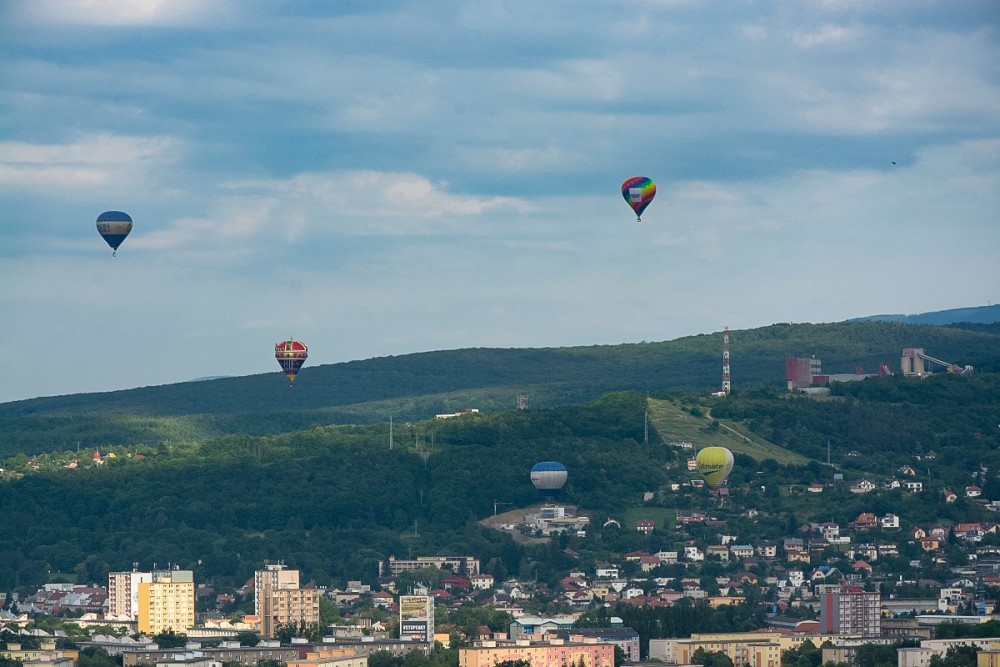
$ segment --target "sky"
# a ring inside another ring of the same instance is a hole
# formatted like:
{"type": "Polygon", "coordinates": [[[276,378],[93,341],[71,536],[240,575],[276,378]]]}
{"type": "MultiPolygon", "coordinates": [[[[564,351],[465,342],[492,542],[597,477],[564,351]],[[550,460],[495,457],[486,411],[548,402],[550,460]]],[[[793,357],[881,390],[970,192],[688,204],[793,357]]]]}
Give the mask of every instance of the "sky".
{"type": "Polygon", "coordinates": [[[993,0],[746,0],[335,2],[297,0],[0,0],[0,345],[0,401],[166,384],[213,376],[279,373],[272,345],[291,336],[309,345],[309,365],[469,347],[536,348],[657,341],[784,322],[835,322],[863,315],[924,312],[1000,301],[1000,4],[993,0]],[[135,226],[115,256],[96,231],[96,217],[107,209],[129,212],[135,226]],[[653,178],[658,192],[639,223],[621,195],[621,183],[631,175],[653,178]]]}

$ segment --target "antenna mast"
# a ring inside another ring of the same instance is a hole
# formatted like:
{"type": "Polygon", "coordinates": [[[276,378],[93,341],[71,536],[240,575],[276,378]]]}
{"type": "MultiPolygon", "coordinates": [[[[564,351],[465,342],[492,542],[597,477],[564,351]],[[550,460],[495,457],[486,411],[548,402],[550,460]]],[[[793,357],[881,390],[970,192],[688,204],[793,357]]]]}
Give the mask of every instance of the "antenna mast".
{"type": "Polygon", "coordinates": [[[730,366],[730,353],[729,334],[728,327],[725,327],[723,334],[723,365],[722,394],[727,397],[730,395],[731,389],[730,366]]]}

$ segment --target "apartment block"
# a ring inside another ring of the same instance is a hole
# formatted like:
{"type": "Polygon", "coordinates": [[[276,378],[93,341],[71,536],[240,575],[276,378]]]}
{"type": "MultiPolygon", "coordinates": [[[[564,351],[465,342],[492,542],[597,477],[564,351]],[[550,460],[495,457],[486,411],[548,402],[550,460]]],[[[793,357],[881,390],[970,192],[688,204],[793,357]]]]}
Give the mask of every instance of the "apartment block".
{"type": "Polygon", "coordinates": [[[255,572],[255,612],[260,618],[261,635],[272,638],[279,627],[286,624],[301,625],[315,625],[320,623],[320,591],[316,589],[304,589],[299,586],[299,571],[286,569],[283,564],[267,564],[264,569],[255,572]]]}
{"type": "Polygon", "coordinates": [[[838,586],[829,586],[820,592],[820,630],[824,633],[855,634],[865,637],[878,638],[881,634],[881,597],[878,591],[866,591],[856,586],[843,584],[838,586]]]}
{"type": "Polygon", "coordinates": [[[139,632],[151,635],[166,631],[183,633],[195,625],[195,591],[192,570],[153,571],[151,582],[139,582],[138,587],[138,621],[137,628],[139,632]]]}
{"type": "Polygon", "coordinates": [[[152,573],[134,570],[125,572],[109,572],[107,619],[117,621],[137,621],[138,617],[139,584],[152,582],[152,573]]]}

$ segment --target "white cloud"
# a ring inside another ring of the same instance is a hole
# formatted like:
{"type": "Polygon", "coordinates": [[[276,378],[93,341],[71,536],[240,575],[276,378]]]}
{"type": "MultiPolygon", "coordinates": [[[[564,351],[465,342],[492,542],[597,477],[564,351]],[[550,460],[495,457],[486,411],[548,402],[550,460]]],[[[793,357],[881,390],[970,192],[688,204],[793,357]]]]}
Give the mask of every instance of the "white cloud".
{"type": "Polygon", "coordinates": [[[385,234],[396,235],[448,233],[460,232],[474,219],[494,210],[523,210],[525,203],[515,197],[462,195],[449,192],[447,184],[435,182],[419,174],[369,171],[307,172],[282,180],[233,182],[226,186],[230,189],[265,197],[270,201],[269,215],[274,223],[291,216],[298,222],[301,232],[307,229],[314,234],[324,230],[347,234],[385,234]]]}
{"type": "Polygon", "coordinates": [[[0,142],[0,187],[13,187],[35,191],[44,191],[51,196],[78,196],[91,193],[90,188],[114,186],[117,193],[148,185],[152,170],[159,169],[176,161],[179,152],[177,142],[169,137],[133,137],[99,134],[86,136],[74,142],[62,144],[35,144],[13,141],[0,142]]]}
{"type": "Polygon", "coordinates": [[[818,29],[810,32],[801,32],[794,34],[792,38],[795,44],[801,47],[807,48],[833,44],[844,44],[855,40],[858,35],[857,30],[843,26],[828,24],[819,27],[818,29]]]}
{"type": "Polygon", "coordinates": [[[171,26],[190,25],[227,12],[229,3],[225,0],[17,0],[17,11],[28,22],[116,26],[171,26]]]}
{"type": "Polygon", "coordinates": [[[521,173],[537,173],[555,170],[572,170],[583,162],[583,156],[571,151],[562,149],[554,141],[543,147],[510,147],[494,146],[478,148],[461,147],[456,150],[456,160],[472,169],[482,170],[483,165],[489,165],[489,168],[504,172],[521,173]]]}

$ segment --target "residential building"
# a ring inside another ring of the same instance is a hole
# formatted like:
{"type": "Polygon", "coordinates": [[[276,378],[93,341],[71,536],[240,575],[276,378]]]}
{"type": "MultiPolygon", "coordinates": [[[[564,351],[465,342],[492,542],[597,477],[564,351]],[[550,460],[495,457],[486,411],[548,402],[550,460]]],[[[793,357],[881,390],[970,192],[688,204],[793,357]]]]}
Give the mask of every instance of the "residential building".
{"type": "MultiPolygon", "coordinates": [[[[566,642],[572,642],[575,637],[582,637],[584,642],[594,640],[600,643],[609,643],[621,648],[627,662],[638,662],[640,658],[640,646],[638,632],[631,627],[617,627],[589,628],[575,628],[571,630],[556,630],[545,633],[549,641],[553,638],[560,639],[566,642]]],[[[622,619],[612,618],[612,623],[617,620],[620,624],[622,619]]]]}
{"type": "Polygon", "coordinates": [[[705,553],[696,546],[690,545],[684,547],[684,556],[685,560],[696,562],[705,560],[705,553]]]}
{"type": "Polygon", "coordinates": [[[195,624],[195,589],[192,570],[169,570],[152,572],[151,582],[139,582],[137,602],[138,607],[137,624],[138,632],[153,635],[169,630],[178,633],[184,633],[195,624]]]}
{"type": "Polygon", "coordinates": [[[774,560],[777,556],[777,546],[774,544],[764,544],[756,547],[756,551],[758,556],[767,560],[774,560]]]}
{"type": "Polygon", "coordinates": [[[661,639],[649,639],[649,659],[660,660],[668,664],[689,665],[694,654],[699,648],[706,652],[723,652],[731,659],[734,665],[757,667],[780,667],[782,654],[788,649],[797,648],[808,638],[815,646],[819,646],[827,639],[834,639],[834,637],[810,633],[770,631],[755,631],[757,632],[709,633],[695,633],[689,638],[661,639]]]}
{"type": "Polygon", "coordinates": [[[595,576],[599,579],[615,579],[619,577],[619,568],[615,565],[607,563],[600,563],[595,566],[595,576]]]}
{"type": "Polygon", "coordinates": [[[305,657],[287,661],[287,667],[368,667],[368,657],[364,655],[359,655],[353,649],[341,647],[322,647],[305,653],[305,657]]]}
{"type": "Polygon", "coordinates": [[[725,562],[729,562],[730,558],[730,552],[728,547],[723,545],[710,545],[706,547],[705,554],[705,558],[713,558],[725,562]]]}
{"type": "Polygon", "coordinates": [[[299,570],[289,570],[282,564],[266,564],[264,569],[255,571],[255,588],[254,592],[255,612],[260,618],[260,631],[264,637],[273,637],[280,626],[289,624],[310,626],[319,624],[319,600],[321,593],[318,589],[299,587],[299,570]]]}
{"type": "Polygon", "coordinates": [[[7,641],[5,650],[0,650],[0,658],[5,658],[12,663],[16,662],[26,666],[37,667],[41,666],[50,667],[73,667],[79,657],[79,651],[75,649],[57,649],[55,640],[46,639],[39,642],[38,648],[23,648],[20,642],[7,641]]]}
{"type": "Polygon", "coordinates": [[[548,618],[526,616],[512,620],[509,626],[508,637],[512,640],[528,639],[541,640],[547,632],[571,629],[577,617],[573,616],[554,617],[548,618]]]}
{"type": "Polygon", "coordinates": [[[106,616],[109,620],[120,621],[136,621],[138,617],[138,596],[140,583],[150,583],[152,579],[152,572],[140,572],[133,568],[133,571],[125,572],[110,572],[108,588],[108,607],[106,616]]]}
{"type": "Polygon", "coordinates": [[[822,587],[820,594],[820,628],[822,633],[858,634],[864,637],[880,637],[881,599],[878,591],[866,591],[859,587],[845,584],[822,587]]]}
{"type": "Polygon", "coordinates": [[[567,665],[583,665],[587,667],[614,667],[614,645],[610,643],[599,643],[593,640],[585,641],[582,635],[571,635],[573,641],[554,640],[547,642],[509,641],[484,641],[471,648],[459,648],[459,667],[491,667],[504,661],[525,660],[535,667],[563,667],[567,665]]]}
{"type": "Polygon", "coordinates": [[[655,521],[650,519],[638,519],[636,522],[636,527],[637,531],[642,532],[646,534],[652,533],[655,529],[656,525],[655,521]]]}
{"type": "Polygon", "coordinates": [[[480,571],[478,559],[470,556],[459,557],[445,556],[424,556],[411,560],[396,559],[394,556],[390,556],[387,563],[379,563],[380,576],[390,576],[395,577],[405,571],[427,568],[449,569],[457,574],[468,576],[478,575],[480,571]]]}
{"type": "Polygon", "coordinates": [[[732,557],[737,560],[740,560],[752,557],[754,553],[754,546],[747,544],[741,545],[731,545],[730,550],[732,557]]]}
{"type": "MultiPolygon", "coordinates": [[[[207,657],[223,663],[234,663],[244,665],[255,665],[262,660],[285,663],[300,658],[300,647],[282,647],[275,641],[264,641],[253,647],[241,646],[237,641],[227,641],[216,647],[211,648],[198,646],[198,652],[207,657]]],[[[156,665],[172,660],[179,650],[175,648],[164,648],[166,649],[143,647],[145,648],[127,648],[120,652],[123,667],[137,667],[141,665],[156,665]]]]}
{"type": "Polygon", "coordinates": [[[929,667],[932,657],[944,658],[949,648],[960,646],[976,646],[979,650],[978,654],[988,654],[984,662],[982,655],[977,655],[979,666],[985,667],[996,662],[997,655],[1000,654],[1000,638],[970,638],[955,639],[930,639],[921,641],[919,647],[901,648],[897,650],[897,667],[929,667]]]}

